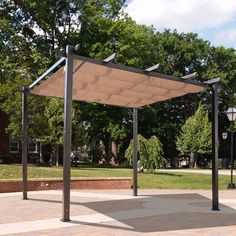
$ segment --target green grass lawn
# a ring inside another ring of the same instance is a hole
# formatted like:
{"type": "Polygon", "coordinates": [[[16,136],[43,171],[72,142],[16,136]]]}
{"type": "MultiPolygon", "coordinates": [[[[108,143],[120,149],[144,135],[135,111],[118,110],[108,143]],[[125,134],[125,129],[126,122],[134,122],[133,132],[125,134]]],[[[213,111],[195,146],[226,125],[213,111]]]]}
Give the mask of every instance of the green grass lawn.
{"type": "MultiPolygon", "coordinates": [[[[138,174],[138,184],[139,188],[143,188],[172,189],[211,189],[211,175],[204,174],[186,173],[182,173],[178,172],[174,173],[162,172],[153,174],[143,173],[138,174]]],[[[71,176],[74,177],[132,177],[132,169],[122,168],[95,168],[89,167],[71,167],[71,176]]],[[[28,178],[58,178],[62,177],[62,167],[56,167],[52,168],[48,167],[28,167],[28,178]]],[[[18,165],[0,165],[0,179],[21,179],[21,172],[22,168],[18,165]]],[[[221,175],[223,176],[219,176],[219,189],[226,189],[230,176],[225,176],[221,175]]]]}

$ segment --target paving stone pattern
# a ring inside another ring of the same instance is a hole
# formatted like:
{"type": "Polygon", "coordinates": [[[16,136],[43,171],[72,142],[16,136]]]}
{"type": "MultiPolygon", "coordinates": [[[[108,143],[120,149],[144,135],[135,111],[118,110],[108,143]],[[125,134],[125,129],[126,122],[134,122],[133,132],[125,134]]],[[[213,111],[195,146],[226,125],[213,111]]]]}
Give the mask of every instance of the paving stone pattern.
{"type": "Polygon", "coordinates": [[[201,235],[222,236],[236,236],[236,191],[230,190],[220,191],[220,211],[211,211],[211,192],[206,190],[139,190],[139,197],[132,197],[132,190],[73,190],[71,193],[71,222],[60,222],[62,207],[62,198],[61,191],[55,190],[46,191],[29,192],[29,200],[22,200],[22,193],[4,193],[0,194],[0,207],[1,211],[0,222],[0,235],[12,235],[43,236],[48,235],[52,236],[67,235],[166,235],[174,236],[183,235],[197,236],[201,235]]]}

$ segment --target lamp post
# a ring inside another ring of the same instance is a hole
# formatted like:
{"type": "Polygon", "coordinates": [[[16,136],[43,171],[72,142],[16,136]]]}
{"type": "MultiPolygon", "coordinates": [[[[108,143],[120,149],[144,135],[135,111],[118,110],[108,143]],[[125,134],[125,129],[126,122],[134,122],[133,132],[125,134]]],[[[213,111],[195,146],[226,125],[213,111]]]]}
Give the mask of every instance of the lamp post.
{"type": "MultiPolygon", "coordinates": [[[[226,159],[226,155],[223,157],[222,158],[222,167],[223,169],[228,168],[228,160],[226,159]]],[[[228,136],[227,132],[223,132],[222,135],[223,140],[226,140],[228,136]]],[[[224,154],[226,154],[226,153],[225,151],[224,154]]]]}
{"type": "Polygon", "coordinates": [[[226,140],[228,136],[227,132],[223,132],[222,135],[223,140],[226,140]]]}
{"type": "Polygon", "coordinates": [[[228,185],[228,189],[235,189],[235,184],[233,182],[233,172],[234,166],[233,149],[233,123],[236,119],[236,108],[228,108],[228,110],[226,112],[228,118],[231,123],[231,151],[231,180],[229,184],[228,185]]]}

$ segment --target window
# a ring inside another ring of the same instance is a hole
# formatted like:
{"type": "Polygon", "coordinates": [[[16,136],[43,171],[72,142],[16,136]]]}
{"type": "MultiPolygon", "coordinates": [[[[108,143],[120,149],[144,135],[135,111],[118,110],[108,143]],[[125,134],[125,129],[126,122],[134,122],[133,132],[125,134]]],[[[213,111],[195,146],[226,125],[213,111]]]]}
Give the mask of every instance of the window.
{"type": "Polygon", "coordinates": [[[9,137],[9,152],[12,153],[18,153],[19,151],[19,142],[11,137],[11,134],[9,137]]]}
{"type": "Polygon", "coordinates": [[[37,153],[38,152],[37,147],[37,143],[35,141],[31,140],[29,140],[28,145],[28,152],[31,153],[37,153]]]}

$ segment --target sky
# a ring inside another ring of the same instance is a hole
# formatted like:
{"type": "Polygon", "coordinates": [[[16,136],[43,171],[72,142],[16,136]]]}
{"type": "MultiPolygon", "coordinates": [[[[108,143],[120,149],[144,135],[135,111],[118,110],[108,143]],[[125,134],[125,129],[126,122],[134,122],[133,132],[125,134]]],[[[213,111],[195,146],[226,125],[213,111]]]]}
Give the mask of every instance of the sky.
{"type": "Polygon", "coordinates": [[[185,33],[190,32],[198,33],[199,37],[204,39],[210,41],[212,45],[219,46],[223,45],[227,48],[232,47],[236,49],[236,0],[128,0],[127,5],[126,12],[139,24],[153,25],[158,31],[163,31],[163,29],[177,29],[178,33],[185,32],[185,33]]]}

